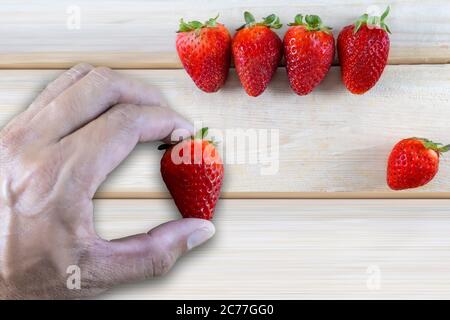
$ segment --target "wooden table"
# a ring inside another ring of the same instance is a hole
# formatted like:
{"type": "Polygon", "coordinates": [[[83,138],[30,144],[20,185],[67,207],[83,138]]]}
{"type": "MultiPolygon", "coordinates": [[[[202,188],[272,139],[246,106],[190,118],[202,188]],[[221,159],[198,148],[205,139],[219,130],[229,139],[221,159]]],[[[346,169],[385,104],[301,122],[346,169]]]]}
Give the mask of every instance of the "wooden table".
{"type": "MultiPolygon", "coordinates": [[[[268,90],[258,98],[246,97],[233,68],[225,87],[217,94],[207,94],[199,91],[181,67],[173,46],[179,18],[204,20],[219,13],[223,22],[232,30],[242,24],[242,12],[249,9],[257,18],[276,12],[284,23],[290,22],[296,13],[318,13],[326,23],[334,28],[335,37],[343,26],[352,22],[372,3],[384,7],[387,3],[375,1],[289,1],[285,0],[217,1],[116,1],[108,0],[48,1],[3,0],[0,6],[0,126],[27,106],[44,86],[64,69],[82,61],[115,68],[128,75],[160,88],[166,96],[171,106],[193,121],[202,121],[210,127],[221,129],[243,128],[278,129],[280,137],[278,175],[262,176],[258,166],[247,164],[227,165],[223,197],[218,206],[215,220],[217,235],[210,243],[181,260],[170,274],[163,278],[116,288],[102,298],[275,298],[450,298],[450,160],[444,155],[438,176],[427,187],[405,192],[390,192],[385,183],[386,158],[391,147],[399,139],[411,136],[424,136],[437,141],[450,142],[450,4],[449,0],[417,1],[390,1],[392,11],[387,21],[392,31],[389,64],[376,87],[363,96],[354,96],[346,91],[340,79],[338,65],[333,66],[325,81],[310,96],[298,97],[289,88],[284,68],[280,67],[268,90]],[[75,24],[80,11],[80,28],[75,24]]],[[[159,170],[160,154],[154,144],[140,145],[126,162],[108,178],[96,195],[96,222],[99,234],[109,239],[145,231],[166,220],[179,216],[161,180],[159,170]]],[[[278,33],[282,36],[287,28],[283,27],[278,33]]]]}

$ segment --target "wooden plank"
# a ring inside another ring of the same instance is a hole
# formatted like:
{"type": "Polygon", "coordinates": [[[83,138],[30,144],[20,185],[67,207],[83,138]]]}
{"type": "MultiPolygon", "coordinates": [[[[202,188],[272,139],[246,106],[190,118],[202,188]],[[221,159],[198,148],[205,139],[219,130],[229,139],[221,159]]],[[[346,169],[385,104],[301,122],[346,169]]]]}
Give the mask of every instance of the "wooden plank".
{"type": "MultiPolygon", "coordinates": [[[[280,69],[267,91],[259,98],[248,97],[241,88],[236,75],[232,72],[225,88],[218,94],[206,94],[198,90],[183,70],[137,70],[121,71],[128,75],[160,88],[172,106],[193,121],[199,121],[213,129],[279,129],[279,171],[273,175],[262,175],[261,169],[267,167],[269,163],[249,164],[227,164],[223,196],[243,198],[263,197],[276,198],[307,197],[374,197],[450,197],[450,166],[447,157],[443,155],[439,174],[431,183],[422,188],[406,192],[389,192],[385,182],[386,159],[393,144],[403,137],[422,136],[446,143],[450,134],[450,95],[449,88],[450,65],[429,65],[424,66],[388,66],[379,84],[367,94],[362,96],[351,95],[344,88],[339,78],[339,67],[333,67],[323,84],[312,94],[302,97],[297,96],[289,89],[284,69],[280,69]]],[[[160,152],[156,150],[156,144],[145,144],[137,147],[131,156],[108,179],[101,188],[97,196],[107,198],[167,197],[166,190],[161,180],[159,170],[160,152]]],[[[22,70],[12,71],[2,70],[0,74],[0,126],[4,124],[32,101],[33,97],[61,71],[22,70]]],[[[229,155],[226,143],[222,143],[224,159],[226,163],[236,159],[229,155]]],[[[271,151],[275,153],[275,144],[271,151]]]]}
{"type": "MultiPolygon", "coordinates": [[[[405,298],[448,299],[450,290],[450,240],[448,233],[450,222],[448,211],[450,200],[222,200],[219,204],[214,222],[217,230],[216,235],[209,243],[184,257],[166,277],[123,286],[115,289],[100,297],[106,299],[300,299],[306,298],[329,299],[369,298],[374,299],[405,298]]],[[[95,204],[96,228],[104,238],[110,239],[147,231],[158,224],[179,217],[171,200],[97,200],[95,204]]]]}
{"type": "MultiPolygon", "coordinates": [[[[193,2],[185,1],[154,1],[142,0],[120,1],[100,0],[96,1],[84,0],[73,1],[69,0],[32,2],[24,0],[3,0],[0,15],[1,22],[0,29],[0,68],[66,68],[80,61],[106,65],[117,68],[177,68],[181,66],[174,50],[175,34],[180,18],[204,20],[220,12],[222,20],[233,33],[236,28],[242,24],[244,10],[250,10],[257,18],[276,12],[285,24],[291,21],[296,13],[307,13],[319,14],[327,24],[333,27],[336,36],[343,26],[351,23],[371,5],[375,4],[384,8],[387,3],[370,0],[345,2],[333,0],[314,2],[303,0],[254,0],[242,2],[230,1],[209,1],[205,0],[193,2]],[[80,19],[79,29],[76,28],[78,11],[80,19]]],[[[389,64],[450,63],[450,3],[445,0],[422,1],[416,0],[391,0],[392,9],[388,22],[393,33],[391,37],[392,47],[389,64]]],[[[278,33],[283,36],[286,29],[285,25],[278,33]]]]}

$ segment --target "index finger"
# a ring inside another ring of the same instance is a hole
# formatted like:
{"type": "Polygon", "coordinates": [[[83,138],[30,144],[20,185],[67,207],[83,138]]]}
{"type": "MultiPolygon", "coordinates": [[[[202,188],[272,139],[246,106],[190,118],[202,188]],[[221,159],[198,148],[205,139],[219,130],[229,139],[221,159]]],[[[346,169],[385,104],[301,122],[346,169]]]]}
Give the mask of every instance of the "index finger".
{"type": "Polygon", "coordinates": [[[57,141],[77,130],[85,125],[99,116],[112,106],[120,103],[140,105],[159,106],[165,105],[165,101],[159,91],[152,87],[140,82],[126,77],[108,68],[102,67],[98,67],[89,72],[86,76],[71,86],[57,97],[31,121],[30,127],[42,137],[46,137],[47,139],[57,141]]]}
{"type": "Polygon", "coordinates": [[[130,153],[138,142],[146,142],[160,140],[166,140],[173,134],[182,138],[192,135],[193,127],[191,123],[176,112],[167,107],[158,107],[127,105],[117,105],[101,116],[76,132],[60,141],[60,147],[63,151],[64,157],[72,161],[65,161],[73,165],[72,171],[86,184],[84,188],[89,189],[91,197],[108,174],[122,162],[130,153]]]}

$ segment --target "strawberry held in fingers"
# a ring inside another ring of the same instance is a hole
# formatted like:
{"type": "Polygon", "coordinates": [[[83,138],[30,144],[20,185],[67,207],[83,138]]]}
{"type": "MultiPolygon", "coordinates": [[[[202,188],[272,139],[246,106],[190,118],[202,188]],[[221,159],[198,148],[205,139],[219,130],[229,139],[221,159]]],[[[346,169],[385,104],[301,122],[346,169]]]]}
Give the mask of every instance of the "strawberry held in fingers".
{"type": "Polygon", "coordinates": [[[384,20],[389,12],[389,6],[381,17],[364,14],[357,20],[355,24],[344,27],[340,33],[338,39],[338,52],[343,82],[349,91],[355,94],[363,94],[373,87],[379,79],[387,63],[390,44],[389,35],[390,31],[384,20]]]}
{"type": "Polygon", "coordinates": [[[315,15],[307,15],[303,23],[303,15],[296,15],[294,23],[289,24],[290,27],[286,33],[283,40],[287,74],[291,88],[299,95],[305,95],[311,92],[324,78],[329,70],[333,60],[335,51],[334,46],[334,39],[330,28],[323,25],[319,16],[315,15]]]}
{"type": "Polygon", "coordinates": [[[223,86],[228,75],[231,56],[231,37],[227,29],[221,24],[216,21],[218,16],[203,23],[197,21],[185,22],[181,19],[176,41],[176,48],[181,61],[185,69],[197,86],[197,87],[206,92],[216,92],[223,86]]]}
{"type": "Polygon", "coordinates": [[[282,26],[278,17],[273,14],[267,17],[261,22],[256,22],[254,17],[249,12],[245,12],[244,16],[246,24],[239,28],[233,39],[232,46],[232,51],[235,65],[238,76],[247,94],[255,97],[264,92],[276,71],[282,56],[282,42],[276,33],[271,30],[271,28],[277,29],[282,26]]]}
{"type": "Polygon", "coordinates": [[[440,155],[444,152],[450,151],[450,145],[444,146],[439,143],[435,143],[427,139],[421,138],[409,138],[401,141],[395,145],[389,156],[387,170],[387,182],[390,188],[394,190],[399,190],[419,187],[424,185],[431,181],[438,171],[440,155]]]}
{"type": "Polygon", "coordinates": [[[186,139],[174,145],[163,145],[158,149],[166,149],[161,161],[161,175],[181,214],[185,218],[200,218],[209,220],[213,218],[215,206],[219,198],[224,175],[224,169],[222,161],[213,141],[206,140],[207,127],[198,132],[196,136],[186,139]]]}

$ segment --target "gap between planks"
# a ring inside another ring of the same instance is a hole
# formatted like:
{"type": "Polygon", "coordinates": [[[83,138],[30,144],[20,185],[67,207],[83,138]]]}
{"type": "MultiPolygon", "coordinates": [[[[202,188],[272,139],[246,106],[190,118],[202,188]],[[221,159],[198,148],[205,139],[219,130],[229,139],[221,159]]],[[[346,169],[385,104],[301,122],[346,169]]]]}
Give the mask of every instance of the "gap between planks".
{"type": "MultiPolygon", "coordinates": [[[[0,63],[0,70],[62,70],[60,71],[66,70],[79,63],[88,63],[97,66],[104,66],[109,67],[115,70],[176,70],[183,69],[182,63],[176,64],[146,63],[138,64],[130,63],[132,64],[125,64],[121,62],[113,62],[109,63],[107,62],[83,60],[64,63],[57,63],[48,65],[43,63],[29,64],[16,64],[6,65],[0,63]]],[[[445,65],[450,64],[450,56],[448,59],[442,60],[422,61],[422,60],[406,62],[406,63],[394,61],[389,61],[388,65],[401,65],[406,66],[429,65],[445,65]]],[[[335,62],[330,66],[335,67],[340,67],[339,63],[335,62]]],[[[285,68],[285,64],[283,63],[278,66],[278,68],[285,68]]],[[[233,64],[229,69],[235,69],[233,64]]]]}
{"type": "MultiPolygon", "coordinates": [[[[430,192],[412,193],[407,191],[394,193],[388,192],[225,192],[221,194],[221,199],[450,199],[450,192],[430,192]]],[[[99,192],[95,194],[94,199],[164,199],[172,198],[169,193],[157,192],[99,192]]]]}
{"type": "MultiPolygon", "coordinates": [[[[450,192],[378,192],[320,192],[304,192],[224,192],[221,197],[224,199],[450,199],[450,192]]],[[[99,192],[95,195],[95,199],[167,199],[171,197],[168,192],[150,192],[129,190],[129,191],[120,192],[114,191],[99,192]]]]}

